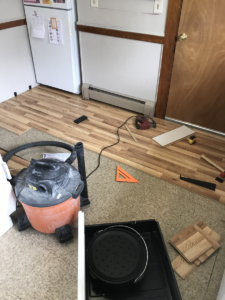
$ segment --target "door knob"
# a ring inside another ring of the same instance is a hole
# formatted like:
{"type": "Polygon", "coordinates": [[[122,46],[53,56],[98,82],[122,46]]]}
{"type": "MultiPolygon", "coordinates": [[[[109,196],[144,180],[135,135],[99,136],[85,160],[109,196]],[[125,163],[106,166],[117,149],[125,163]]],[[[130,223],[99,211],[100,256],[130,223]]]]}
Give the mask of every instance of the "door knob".
{"type": "Polygon", "coordinates": [[[178,36],[178,41],[183,41],[187,39],[187,34],[185,33],[183,33],[178,36]]]}

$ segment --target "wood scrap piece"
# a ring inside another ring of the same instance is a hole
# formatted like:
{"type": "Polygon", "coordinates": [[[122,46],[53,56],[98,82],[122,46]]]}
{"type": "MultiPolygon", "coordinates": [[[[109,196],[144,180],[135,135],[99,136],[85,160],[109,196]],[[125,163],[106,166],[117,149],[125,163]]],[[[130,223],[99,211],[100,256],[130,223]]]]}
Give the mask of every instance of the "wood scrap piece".
{"type": "Polygon", "coordinates": [[[188,263],[180,254],[172,263],[173,270],[183,279],[187,278],[197,267],[196,265],[192,263],[193,264],[188,263]]]}
{"type": "Polygon", "coordinates": [[[180,232],[170,239],[170,242],[186,260],[190,263],[194,262],[194,261],[208,250],[213,247],[213,245],[206,236],[206,234],[202,234],[203,231],[197,226],[195,227],[192,225],[180,232]]]}
{"type": "MultiPolygon", "coordinates": [[[[202,263],[201,262],[198,258],[197,261],[196,259],[194,263],[197,267],[198,266],[202,263]]],[[[208,251],[209,251],[209,250],[208,249],[208,251]]]]}
{"type": "Polygon", "coordinates": [[[202,222],[200,221],[195,224],[208,235],[214,240],[218,243],[219,243],[222,238],[221,236],[214,231],[208,226],[202,222]]]}
{"type": "Polygon", "coordinates": [[[171,144],[176,141],[178,141],[188,136],[193,134],[195,132],[189,128],[185,126],[180,126],[182,127],[177,128],[166,133],[160,135],[152,139],[162,146],[166,146],[171,144]]]}
{"type": "MultiPolygon", "coordinates": [[[[195,229],[199,231],[199,233],[201,233],[212,245],[212,249],[211,249],[208,251],[207,251],[202,255],[198,258],[201,262],[203,262],[217,250],[221,247],[220,246],[219,243],[215,240],[209,235],[204,232],[201,228],[196,225],[194,225],[195,229]]],[[[205,227],[205,230],[208,231],[207,227],[205,227]]],[[[210,232],[212,231],[209,227],[210,232]]],[[[217,237],[217,234],[216,235],[217,237]]]]}
{"type": "Polygon", "coordinates": [[[203,262],[216,251],[212,248],[210,249],[205,253],[198,258],[194,263],[198,266],[203,262]]]}
{"type": "Polygon", "coordinates": [[[134,136],[126,124],[125,126],[127,130],[130,134],[131,136],[134,140],[135,141],[137,142],[136,138],[134,136]]]}
{"type": "MultiPolygon", "coordinates": [[[[195,224],[200,228],[215,241],[218,243],[221,239],[221,236],[218,234],[205,224],[202,222],[200,221],[195,224]]],[[[212,248],[211,248],[204,254],[198,258],[195,262],[196,265],[199,265],[212,255],[216,250],[215,250],[212,248]]]]}

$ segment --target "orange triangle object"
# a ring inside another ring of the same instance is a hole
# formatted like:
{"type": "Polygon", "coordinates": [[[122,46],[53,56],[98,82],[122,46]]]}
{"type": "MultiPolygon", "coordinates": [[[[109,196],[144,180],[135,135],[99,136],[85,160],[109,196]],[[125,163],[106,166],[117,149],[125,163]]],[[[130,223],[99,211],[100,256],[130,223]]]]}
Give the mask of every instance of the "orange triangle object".
{"type": "Polygon", "coordinates": [[[125,171],[121,168],[121,167],[117,166],[117,172],[116,181],[119,182],[124,182],[139,183],[139,181],[138,181],[125,171]],[[124,177],[122,178],[118,177],[121,176],[120,175],[124,177]]]}

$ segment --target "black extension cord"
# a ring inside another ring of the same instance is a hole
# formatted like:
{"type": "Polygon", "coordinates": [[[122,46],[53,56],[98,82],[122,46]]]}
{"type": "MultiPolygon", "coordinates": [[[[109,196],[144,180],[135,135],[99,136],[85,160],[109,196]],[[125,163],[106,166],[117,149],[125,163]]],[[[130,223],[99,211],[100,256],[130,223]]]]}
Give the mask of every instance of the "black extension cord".
{"type": "Polygon", "coordinates": [[[137,117],[136,115],[134,116],[132,116],[127,119],[122,125],[117,128],[117,134],[118,138],[117,142],[111,145],[104,147],[99,154],[98,160],[98,164],[97,167],[85,178],[87,179],[98,169],[100,165],[100,161],[102,152],[106,149],[114,146],[118,144],[120,141],[119,129],[127,123],[129,119],[134,118],[132,117],[137,117]]]}

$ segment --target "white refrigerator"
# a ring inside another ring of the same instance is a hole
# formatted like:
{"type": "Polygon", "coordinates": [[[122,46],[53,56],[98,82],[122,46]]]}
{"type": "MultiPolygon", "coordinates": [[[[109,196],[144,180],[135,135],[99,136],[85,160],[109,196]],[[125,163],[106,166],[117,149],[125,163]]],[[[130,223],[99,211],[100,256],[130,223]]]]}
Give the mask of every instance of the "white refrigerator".
{"type": "Polygon", "coordinates": [[[80,94],[81,90],[81,82],[78,39],[78,35],[76,29],[76,8],[74,0],[23,0],[25,11],[30,42],[33,59],[37,82],[41,84],[60,89],[76,94],[80,94]]]}

